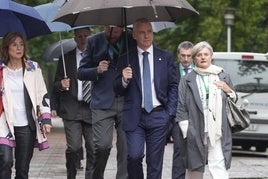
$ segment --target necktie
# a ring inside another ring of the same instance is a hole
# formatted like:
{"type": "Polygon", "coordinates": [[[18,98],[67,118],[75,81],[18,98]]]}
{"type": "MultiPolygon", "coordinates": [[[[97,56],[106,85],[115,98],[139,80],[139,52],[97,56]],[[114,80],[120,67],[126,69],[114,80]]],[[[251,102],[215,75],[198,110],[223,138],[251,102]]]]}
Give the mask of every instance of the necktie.
{"type": "Polygon", "coordinates": [[[113,49],[113,56],[116,58],[118,58],[119,52],[119,48],[117,44],[114,44],[112,45],[113,49]]]}
{"type": "MultiPolygon", "coordinates": [[[[82,81],[82,95],[83,101],[86,101],[84,102],[89,103],[91,98],[91,81],[82,81]]],[[[83,53],[80,53],[80,54],[83,59],[83,53]]]]}
{"type": "Polygon", "coordinates": [[[91,98],[91,81],[82,81],[82,94],[83,100],[87,103],[89,103],[91,98]]]}
{"type": "Polygon", "coordinates": [[[188,73],[189,68],[187,67],[184,68],[185,74],[189,74],[188,73]]]}
{"type": "Polygon", "coordinates": [[[152,96],[151,85],[150,68],[149,64],[148,55],[149,53],[145,51],[145,52],[142,53],[143,57],[143,88],[144,102],[144,106],[145,110],[149,113],[153,109],[152,96]]]}

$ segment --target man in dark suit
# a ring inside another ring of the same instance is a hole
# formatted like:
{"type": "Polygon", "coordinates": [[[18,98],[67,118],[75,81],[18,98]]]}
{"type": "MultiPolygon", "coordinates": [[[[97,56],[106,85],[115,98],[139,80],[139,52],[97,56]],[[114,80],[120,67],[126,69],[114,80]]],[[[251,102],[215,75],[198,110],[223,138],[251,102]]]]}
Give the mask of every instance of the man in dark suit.
{"type": "Polygon", "coordinates": [[[129,179],[144,179],[142,162],[144,155],[144,147],[146,142],[147,179],[161,179],[162,173],[163,157],[167,133],[170,121],[175,117],[178,97],[178,74],[174,63],[174,59],[172,54],[166,51],[161,50],[153,45],[153,32],[151,24],[147,19],[142,18],[137,20],[134,24],[133,29],[133,36],[137,43],[137,47],[119,59],[118,66],[118,75],[114,87],[117,94],[124,95],[124,102],[122,118],[123,122],[122,126],[126,133],[128,149],[128,169],[129,179]],[[126,60],[127,55],[129,55],[129,61],[126,60]]]}
{"type": "MultiPolygon", "coordinates": [[[[83,52],[84,57],[81,62],[78,72],[78,78],[81,80],[88,80],[92,81],[92,94],[91,103],[93,126],[94,144],[95,150],[94,154],[95,158],[95,162],[93,172],[93,179],[103,179],[106,165],[112,146],[114,126],[117,133],[117,172],[116,179],[127,179],[127,148],[125,136],[125,132],[121,128],[121,115],[123,102],[123,98],[120,96],[116,96],[113,90],[113,85],[116,73],[116,66],[118,57],[126,51],[126,47],[125,36],[121,27],[110,26],[106,25],[104,32],[96,34],[88,39],[87,47],[84,53],[83,52]]],[[[129,46],[130,48],[135,40],[128,38],[129,46]]]]}
{"type": "MultiPolygon", "coordinates": [[[[176,123],[173,119],[170,124],[170,136],[167,137],[172,137],[173,141],[173,153],[172,174],[172,179],[184,179],[185,177],[185,166],[184,166],[181,154],[180,139],[179,141],[180,135],[179,127],[176,123]]],[[[178,61],[175,62],[176,66],[179,73],[178,81],[179,81],[181,77],[187,74],[192,71],[193,65],[191,56],[191,52],[193,47],[192,43],[188,41],[183,41],[178,45],[177,52],[178,61]]]]}
{"type": "Polygon", "coordinates": [[[86,40],[90,33],[89,28],[74,29],[75,40],[78,46],[73,50],[69,52],[64,55],[67,78],[64,74],[63,63],[62,57],[59,59],[56,73],[55,77],[54,86],[55,91],[59,98],[59,104],[58,111],[59,115],[63,120],[66,137],[67,146],[66,153],[66,157],[67,179],[75,179],[77,171],[76,165],[79,159],[79,151],[82,145],[82,135],[84,138],[86,150],[86,166],[85,179],[91,179],[92,177],[93,162],[94,158],[93,151],[93,138],[91,112],[90,108],[88,103],[83,100],[82,91],[82,81],[77,79],[77,70],[79,66],[80,61],[82,57],[81,54],[86,46],[86,40]]]}

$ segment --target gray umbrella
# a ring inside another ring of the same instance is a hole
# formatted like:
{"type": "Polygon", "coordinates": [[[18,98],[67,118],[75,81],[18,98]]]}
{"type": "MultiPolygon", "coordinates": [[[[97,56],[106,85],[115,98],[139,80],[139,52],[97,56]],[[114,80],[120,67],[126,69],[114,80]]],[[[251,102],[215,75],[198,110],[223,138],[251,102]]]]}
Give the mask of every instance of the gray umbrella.
{"type": "Polygon", "coordinates": [[[54,20],[64,22],[72,26],[85,25],[89,24],[98,25],[114,25],[123,26],[132,24],[138,18],[147,18],[150,22],[161,21],[173,21],[180,20],[184,18],[189,16],[199,14],[186,0],[96,0],[79,0],[81,1],[73,0],[68,0],[62,7],[59,11],[54,20]]]}
{"type": "MultiPolygon", "coordinates": [[[[176,24],[174,22],[164,21],[161,21],[157,22],[151,22],[152,27],[153,31],[153,32],[157,33],[165,29],[170,28],[176,27],[176,24]]],[[[129,25],[126,27],[130,28],[133,28],[133,25],[129,25]]]]}
{"type": "MultiPolygon", "coordinates": [[[[78,0],[69,0],[63,5],[59,11],[53,21],[58,21],[66,23],[72,26],[87,25],[114,25],[121,26],[127,29],[127,25],[133,24],[137,18],[147,18],[150,22],[163,21],[169,21],[173,22],[177,20],[180,20],[192,15],[196,15],[199,13],[185,0],[78,0]]],[[[128,43],[127,32],[125,35],[125,39],[127,45],[128,43]]],[[[128,53],[128,46],[126,46],[126,50],[128,53]]],[[[127,56],[127,62],[129,59],[128,54],[127,56]]]]}
{"type": "Polygon", "coordinates": [[[62,55],[61,50],[61,46],[63,50],[63,54],[64,54],[72,50],[76,47],[76,43],[73,38],[69,39],[65,39],[60,42],[60,41],[54,43],[49,46],[45,50],[42,55],[42,58],[47,61],[57,61],[62,55]]]}

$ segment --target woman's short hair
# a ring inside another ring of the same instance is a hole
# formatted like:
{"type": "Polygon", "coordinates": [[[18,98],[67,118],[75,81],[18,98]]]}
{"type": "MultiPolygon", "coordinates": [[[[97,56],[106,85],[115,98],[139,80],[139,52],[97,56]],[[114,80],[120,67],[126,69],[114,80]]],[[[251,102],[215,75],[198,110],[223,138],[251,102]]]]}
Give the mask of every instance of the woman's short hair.
{"type": "Polygon", "coordinates": [[[192,50],[192,51],[191,55],[193,59],[199,51],[205,48],[207,48],[210,52],[212,57],[213,53],[213,49],[211,45],[207,42],[206,41],[202,41],[200,42],[195,45],[194,46],[192,50]]]}

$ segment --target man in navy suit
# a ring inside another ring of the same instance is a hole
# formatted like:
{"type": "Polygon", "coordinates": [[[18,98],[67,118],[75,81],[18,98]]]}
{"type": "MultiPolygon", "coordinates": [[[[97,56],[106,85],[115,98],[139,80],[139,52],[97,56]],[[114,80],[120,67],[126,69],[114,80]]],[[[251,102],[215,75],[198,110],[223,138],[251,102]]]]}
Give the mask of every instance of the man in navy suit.
{"type": "MultiPolygon", "coordinates": [[[[90,106],[92,110],[93,130],[95,153],[94,151],[95,160],[93,172],[93,179],[103,179],[106,165],[112,147],[113,135],[113,129],[116,128],[117,134],[117,172],[116,179],[127,179],[127,148],[125,134],[121,127],[121,121],[123,101],[123,97],[115,94],[113,86],[116,75],[116,66],[118,58],[121,55],[126,51],[126,47],[125,36],[121,27],[110,26],[106,25],[104,32],[96,34],[89,38],[87,43],[87,47],[83,55],[84,56],[80,64],[78,71],[78,78],[81,80],[89,80],[93,82],[92,87],[92,93],[90,106]]],[[[134,40],[129,39],[129,48],[134,41],[134,40]]]]}
{"type": "Polygon", "coordinates": [[[114,87],[117,94],[124,95],[124,102],[122,118],[123,122],[122,126],[126,133],[128,152],[128,169],[129,179],[144,179],[142,162],[144,155],[144,147],[146,147],[147,179],[161,179],[162,173],[163,157],[167,134],[170,122],[170,120],[174,118],[176,111],[178,95],[178,74],[174,63],[174,59],[172,54],[158,48],[153,45],[153,32],[151,24],[147,19],[142,18],[137,20],[134,24],[133,29],[133,37],[137,42],[137,47],[124,56],[120,57],[118,64],[118,75],[114,87]],[[149,84],[146,77],[148,74],[142,73],[149,70],[150,75],[149,84]],[[151,69],[145,68],[148,64],[142,64],[145,59],[149,62],[149,67],[151,69]],[[129,61],[126,60],[127,54],[129,57],[129,61]],[[148,91],[147,95],[143,94],[148,91]],[[151,96],[151,98],[146,97],[151,96]]]}

